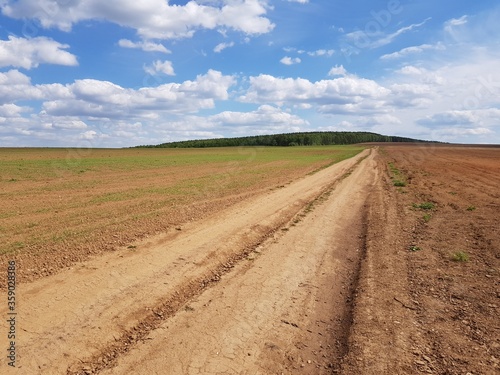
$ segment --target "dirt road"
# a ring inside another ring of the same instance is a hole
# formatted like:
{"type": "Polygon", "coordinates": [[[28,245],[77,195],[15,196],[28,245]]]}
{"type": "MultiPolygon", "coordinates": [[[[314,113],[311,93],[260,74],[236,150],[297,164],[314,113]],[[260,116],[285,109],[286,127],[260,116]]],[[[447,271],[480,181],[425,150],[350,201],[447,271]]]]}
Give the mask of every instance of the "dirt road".
{"type": "MultiPolygon", "coordinates": [[[[500,148],[449,147],[423,144],[377,147],[289,184],[253,196],[203,219],[74,265],[60,273],[18,285],[18,314],[16,318],[17,369],[9,368],[5,354],[0,359],[0,372],[19,374],[229,374],[429,374],[460,375],[497,374],[500,366],[500,328],[497,321],[500,293],[500,232],[498,222],[500,171],[500,148]]],[[[7,304],[0,304],[0,348],[8,348],[7,304]]]]}
{"type": "MultiPolygon", "coordinates": [[[[56,275],[19,286],[19,306],[18,373],[95,373],[110,367],[116,373],[266,373],[295,368],[307,373],[331,370],[333,356],[340,356],[344,349],[338,335],[345,335],[342,322],[348,320],[350,292],[362,245],[362,219],[364,198],[369,187],[375,183],[376,173],[369,150],[359,155],[279,189],[243,202],[200,223],[188,225],[161,236],[75,266],[56,275]],[[332,289],[346,291],[332,294],[332,289]],[[166,349],[158,353],[158,345],[166,349]],[[149,370],[139,370],[147,365],[149,370]]],[[[7,345],[2,337],[2,348],[7,345]]]]}

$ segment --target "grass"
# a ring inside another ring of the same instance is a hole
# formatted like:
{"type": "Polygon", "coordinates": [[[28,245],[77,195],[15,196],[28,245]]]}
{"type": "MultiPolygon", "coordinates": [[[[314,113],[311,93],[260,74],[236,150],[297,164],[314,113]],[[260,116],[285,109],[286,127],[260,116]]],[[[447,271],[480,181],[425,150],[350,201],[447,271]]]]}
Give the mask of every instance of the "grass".
{"type": "Polygon", "coordinates": [[[474,206],[469,206],[467,209],[467,211],[472,211],[476,210],[476,207],[474,206]]]}
{"type": "Polygon", "coordinates": [[[421,249],[420,247],[416,246],[410,246],[409,250],[412,252],[420,251],[421,249]]]}
{"type": "Polygon", "coordinates": [[[158,232],[177,217],[188,218],[195,214],[187,213],[192,205],[202,202],[240,194],[253,190],[266,190],[318,171],[338,162],[354,156],[365,149],[359,146],[307,146],[303,147],[250,147],[187,149],[90,149],[12,148],[0,148],[0,196],[2,203],[0,210],[0,225],[3,237],[0,246],[0,254],[15,252],[32,251],[57,251],[56,247],[77,247],[83,243],[116,243],[111,234],[135,232],[139,235],[158,232]]]}
{"type": "Polygon", "coordinates": [[[393,186],[401,188],[402,187],[406,187],[407,184],[406,179],[403,173],[395,166],[393,162],[389,162],[388,164],[390,172],[390,176],[393,181],[393,186]]]}
{"type": "Polygon", "coordinates": [[[431,210],[435,208],[435,204],[431,202],[426,202],[418,204],[414,203],[413,206],[413,208],[425,210],[431,210]]]}
{"type": "Polygon", "coordinates": [[[324,168],[330,165],[351,157],[365,149],[359,146],[312,146],[308,147],[238,147],[195,149],[95,149],[91,150],[81,149],[71,149],[31,148],[21,149],[5,148],[0,150],[0,162],[2,166],[1,182],[38,181],[45,181],[60,177],[72,177],[84,174],[99,175],[105,172],[128,171],[135,171],[139,169],[146,171],[152,171],[169,167],[182,168],[204,165],[221,165],[238,168],[240,163],[261,164],[285,160],[291,164],[306,165],[313,163],[319,163],[316,169],[324,168]]]}
{"type": "Polygon", "coordinates": [[[462,251],[460,251],[453,254],[452,253],[451,259],[456,262],[466,262],[469,260],[469,256],[466,252],[462,251]]]}
{"type": "Polygon", "coordinates": [[[427,214],[423,215],[423,218],[424,222],[427,222],[425,223],[429,222],[432,217],[432,215],[430,214],[427,214]]]}

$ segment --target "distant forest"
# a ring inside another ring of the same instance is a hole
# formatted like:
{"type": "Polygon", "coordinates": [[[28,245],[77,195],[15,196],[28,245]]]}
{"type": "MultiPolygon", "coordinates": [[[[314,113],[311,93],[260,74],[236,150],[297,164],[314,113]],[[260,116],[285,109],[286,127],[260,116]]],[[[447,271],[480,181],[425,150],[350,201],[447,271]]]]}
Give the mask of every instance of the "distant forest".
{"type": "Polygon", "coordinates": [[[371,142],[427,142],[415,139],[393,136],[388,136],[367,132],[302,132],[298,133],[292,133],[269,135],[262,135],[232,138],[226,138],[194,140],[164,143],[157,145],[150,145],[136,146],[143,148],[196,148],[219,147],[250,146],[297,146],[320,145],[342,145],[371,142]]]}

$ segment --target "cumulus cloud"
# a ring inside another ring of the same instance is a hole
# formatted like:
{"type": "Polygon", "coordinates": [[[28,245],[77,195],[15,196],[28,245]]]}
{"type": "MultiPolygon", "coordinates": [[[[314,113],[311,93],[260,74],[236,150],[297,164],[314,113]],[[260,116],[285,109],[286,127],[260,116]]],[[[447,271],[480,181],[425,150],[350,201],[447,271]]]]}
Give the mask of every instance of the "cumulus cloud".
{"type": "Polygon", "coordinates": [[[171,83],[160,85],[156,87],[144,87],[137,90],[124,88],[111,82],[88,79],[76,81],[68,87],[73,96],[69,99],[44,101],[43,108],[47,114],[61,116],[88,116],[102,118],[141,118],[152,119],[156,118],[162,113],[181,113],[196,112],[201,109],[213,108],[216,100],[226,100],[228,96],[228,90],[235,82],[233,76],[224,76],[219,72],[210,70],[204,75],[199,75],[195,81],[185,81],[181,83],[171,83]]]}
{"type": "Polygon", "coordinates": [[[377,112],[381,110],[391,91],[373,81],[353,76],[349,76],[314,82],[300,78],[278,78],[268,75],[260,75],[256,77],[250,77],[250,86],[246,94],[242,96],[241,100],[247,102],[285,104],[313,104],[319,112],[328,113],[349,113],[371,111],[377,112]]]}
{"type": "Polygon", "coordinates": [[[171,51],[161,44],[148,41],[133,42],[127,39],[120,39],[118,43],[118,45],[124,48],[129,48],[140,49],[147,52],[152,52],[171,53],[171,51]]]}
{"type": "Polygon", "coordinates": [[[57,130],[57,129],[61,130],[69,130],[67,129],[76,130],[83,130],[88,128],[88,126],[85,122],[78,118],[72,117],[54,117],[43,114],[40,117],[41,123],[41,127],[46,130],[52,129],[57,130]]]}
{"type": "Polygon", "coordinates": [[[399,73],[405,75],[419,75],[423,74],[426,70],[425,69],[409,65],[407,65],[396,71],[394,72],[399,73]]]}
{"type": "Polygon", "coordinates": [[[442,85],[445,83],[445,79],[438,73],[430,71],[427,69],[410,65],[406,65],[401,68],[395,71],[394,73],[403,75],[404,76],[413,77],[418,78],[420,82],[430,84],[442,85]]]}
{"type": "Polygon", "coordinates": [[[347,72],[345,68],[341,64],[340,66],[336,65],[335,67],[331,68],[331,69],[328,74],[330,76],[343,76],[347,75],[347,72]]]}
{"type": "Polygon", "coordinates": [[[16,117],[20,116],[22,112],[28,110],[28,108],[24,108],[14,104],[2,104],[4,105],[0,105],[0,117],[8,118],[12,117],[16,117]]]}
{"type": "Polygon", "coordinates": [[[61,44],[49,38],[43,37],[38,37],[30,39],[22,38],[9,35],[8,40],[0,40],[0,67],[7,67],[9,66],[27,69],[37,68],[40,64],[50,64],[70,66],[74,66],[78,65],[76,56],[66,51],[69,46],[65,44],[61,44]]]}
{"type": "Polygon", "coordinates": [[[476,123],[478,120],[473,111],[469,111],[465,110],[460,111],[449,111],[432,115],[422,119],[418,120],[418,123],[424,125],[468,125],[476,123]]]}
{"type": "Polygon", "coordinates": [[[7,0],[0,3],[2,13],[7,16],[18,19],[37,19],[44,28],[56,27],[64,31],[70,31],[74,24],[88,20],[106,20],[125,27],[134,28],[143,39],[168,39],[190,37],[199,29],[205,29],[228,28],[248,34],[263,34],[271,31],[274,27],[270,20],[265,17],[267,10],[267,2],[260,0],[236,0],[206,5],[191,0],[184,5],[170,5],[166,0],[153,0],[138,2],[134,0],[109,0],[104,2],[100,0],[81,0],[58,2],[50,0],[21,0],[15,1],[7,0]]]}
{"type": "Polygon", "coordinates": [[[44,114],[56,116],[91,116],[97,118],[155,118],[160,113],[172,113],[195,112],[201,109],[214,107],[216,100],[228,100],[228,90],[235,82],[234,77],[223,75],[219,71],[210,70],[205,74],[197,76],[196,80],[188,80],[181,83],[171,83],[160,85],[156,87],[145,87],[138,89],[132,89],[124,88],[111,82],[91,79],[77,80],[73,83],[65,85],[57,84],[50,84],[32,85],[28,77],[16,70],[12,70],[5,73],[0,73],[0,104],[12,104],[16,101],[31,100],[41,100],[44,114]]]}
{"type": "Polygon", "coordinates": [[[301,63],[301,59],[299,58],[293,58],[286,56],[281,59],[280,62],[285,65],[290,65],[297,64],[301,63]]]}
{"type": "Polygon", "coordinates": [[[229,42],[231,43],[221,43],[216,46],[213,51],[216,53],[219,53],[223,51],[224,49],[229,48],[234,46],[234,42],[229,42]]]}
{"type": "Polygon", "coordinates": [[[242,125],[256,127],[265,127],[269,125],[278,125],[301,126],[308,125],[307,121],[295,115],[283,111],[276,107],[268,105],[262,105],[257,110],[248,112],[242,112],[226,111],[210,117],[209,120],[225,126],[240,126],[242,125]]]}
{"type": "Polygon", "coordinates": [[[390,86],[391,96],[389,104],[400,109],[408,107],[425,108],[429,106],[436,97],[432,86],[427,84],[413,83],[402,83],[400,84],[394,84],[390,86]]]}
{"type": "Polygon", "coordinates": [[[66,86],[59,84],[32,85],[31,80],[28,76],[16,70],[10,70],[6,72],[0,72],[0,104],[7,103],[13,103],[20,100],[42,100],[48,98],[67,98],[71,96],[70,92],[66,86]]]}
{"type": "Polygon", "coordinates": [[[144,67],[145,72],[151,75],[165,74],[167,75],[174,76],[175,74],[173,66],[171,61],[165,60],[166,61],[155,60],[152,65],[144,67]]]}

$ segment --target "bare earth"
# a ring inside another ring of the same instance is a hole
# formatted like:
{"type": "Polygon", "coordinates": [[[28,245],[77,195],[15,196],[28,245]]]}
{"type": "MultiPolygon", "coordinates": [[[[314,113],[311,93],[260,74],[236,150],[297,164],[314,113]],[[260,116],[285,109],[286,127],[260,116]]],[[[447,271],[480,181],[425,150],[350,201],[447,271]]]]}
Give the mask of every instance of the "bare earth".
{"type": "MultiPolygon", "coordinates": [[[[371,374],[495,374],[499,372],[500,340],[498,315],[500,260],[498,217],[500,210],[500,149],[405,146],[386,146],[372,149],[278,189],[251,196],[204,219],[188,223],[176,229],[96,257],[49,276],[18,285],[18,369],[9,368],[3,355],[0,361],[0,372],[22,374],[371,374]],[[400,189],[392,185],[389,162],[400,170],[407,184],[400,189]],[[466,262],[453,262],[451,255],[460,249],[470,257],[466,262]],[[433,208],[427,211],[415,206],[423,202],[433,202],[433,208]]],[[[0,305],[1,331],[6,332],[6,305],[0,305]]],[[[8,348],[6,334],[1,333],[0,348],[8,348]]]]}

